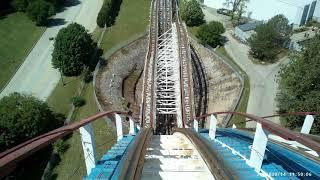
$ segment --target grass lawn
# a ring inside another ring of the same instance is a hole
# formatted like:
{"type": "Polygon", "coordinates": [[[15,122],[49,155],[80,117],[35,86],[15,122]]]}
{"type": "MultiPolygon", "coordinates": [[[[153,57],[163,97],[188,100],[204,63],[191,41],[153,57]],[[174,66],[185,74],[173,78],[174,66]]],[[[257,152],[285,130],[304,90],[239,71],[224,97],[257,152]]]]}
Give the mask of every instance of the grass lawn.
{"type": "MultiPolygon", "coordinates": [[[[70,148],[62,155],[61,160],[58,166],[57,165],[53,172],[57,179],[82,179],[86,175],[86,171],[85,164],[79,131],[76,131],[71,138],[70,138],[65,142],[70,145],[70,148]]],[[[107,126],[106,122],[101,118],[93,123],[94,132],[97,154],[97,158],[100,159],[105,152],[115,143],[115,134],[113,130],[107,126]]],[[[78,121],[84,118],[97,113],[98,109],[95,101],[93,95],[93,87],[92,83],[86,86],[82,94],[86,101],[86,105],[76,110],[73,117],[73,122],[78,121]]]]}
{"type": "MultiPolygon", "coordinates": [[[[250,84],[249,79],[247,75],[237,64],[226,51],[224,47],[221,47],[216,50],[223,56],[224,56],[227,61],[231,64],[235,66],[237,66],[244,78],[244,87],[243,92],[238,105],[235,110],[235,111],[240,112],[246,112],[249,98],[250,90],[250,84]]],[[[245,120],[247,120],[243,117],[237,116],[232,116],[232,117],[228,125],[236,124],[237,128],[245,128],[245,120]]]]}
{"type": "Polygon", "coordinates": [[[61,113],[67,115],[67,114],[71,108],[71,103],[72,105],[71,98],[74,97],[76,95],[77,91],[80,86],[81,82],[80,78],[74,77],[64,77],[64,81],[65,85],[64,87],[61,80],[60,80],[56,87],[47,100],[47,101],[49,105],[52,109],[53,111],[61,113]]]}
{"type": "Polygon", "coordinates": [[[149,22],[149,10],[151,2],[150,0],[123,0],[119,14],[114,25],[107,30],[104,36],[102,43],[102,48],[105,52],[116,45],[126,41],[136,34],[143,33],[146,29],[149,22]]]}
{"type": "Polygon", "coordinates": [[[0,75],[0,89],[2,89],[14,73],[19,66],[24,60],[27,56],[30,51],[41,36],[45,29],[44,27],[37,27],[25,14],[21,13],[12,13],[0,18],[0,68],[1,66],[0,75]]]}
{"type": "Polygon", "coordinates": [[[188,31],[194,36],[196,37],[198,31],[200,27],[194,26],[196,27],[187,27],[188,31]]]}
{"type": "MultiPolygon", "coordinates": [[[[149,11],[151,0],[123,0],[119,14],[117,19],[115,25],[109,28],[104,35],[101,46],[106,51],[116,46],[125,42],[132,37],[145,31],[149,22],[149,11]]],[[[71,146],[61,157],[61,162],[54,168],[53,172],[55,179],[82,179],[86,174],[85,164],[79,131],[78,131],[73,134],[74,135],[65,142],[71,146]]],[[[63,87],[61,81],[57,86],[48,100],[49,105],[56,111],[66,114],[70,109],[71,99],[75,94],[80,85],[80,81],[79,78],[66,78],[67,85],[63,87]]],[[[103,154],[115,143],[116,136],[113,130],[109,127],[107,125],[104,120],[98,120],[93,123],[96,145],[97,155],[97,159],[100,159],[103,154]]],[[[98,112],[98,110],[93,93],[93,85],[88,83],[81,95],[86,99],[86,105],[76,110],[71,121],[77,121],[94,114],[98,112]]],[[[102,29],[97,28],[92,36],[96,42],[99,39],[102,29]]]]}

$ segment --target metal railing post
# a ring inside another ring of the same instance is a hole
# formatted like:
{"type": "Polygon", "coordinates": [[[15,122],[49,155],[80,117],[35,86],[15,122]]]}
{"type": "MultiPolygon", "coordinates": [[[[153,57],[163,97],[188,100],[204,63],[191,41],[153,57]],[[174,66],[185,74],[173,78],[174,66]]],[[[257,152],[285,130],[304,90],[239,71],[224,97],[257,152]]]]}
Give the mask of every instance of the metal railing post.
{"type": "Polygon", "coordinates": [[[307,115],[305,118],[304,123],[301,130],[301,133],[305,134],[309,134],[313,124],[314,120],[314,116],[310,115],[307,115]]]}
{"type": "Polygon", "coordinates": [[[120,141],[123,137],[122,122],[121,116],[119,114],[115,114],[116,122],[117,139],[117,141],[120,141]]]}
{"type": "Polygon", "coordinates": [[[129,118],[129,125],[130,131],[129,129],[129,134],[135,134],[135,124],[132,118],[129,118]]]}
{"type": "Polygon", "coordinates": [[[198,132],[198,126],[199,128],[198,120],[196,119],[194,119],[193,123],[193,127],[196,132],[198,132]]]}
{"type": "Polygon", "coordinates": [[[210,118],[210,122],[209,135],[210,139],[213,140],[215,139],[216,133],[217,120],[214,114],[212,114],[210,118]]]}
{"type": "Polygon", "coordinates": [[[80,131],[82,144],[85,160],[87,174],[88,176],[91,172],[91,169],[95,167],[96,161],[96,154],[94,136],[93,129],[91,123],[88,124],[84,126],[79,129],[80,131]]]}
{"type": "Polygon", "coordinates": [[[261,170],[262,163],[263,161],[266,148],[268,140],[268,136],[269,132],[263,129],[262,125],[259,123],[257,123],[256,130],[253,143],[251,150],[251,153],[248,165],[252,167],[258,172],[261,170]]]}

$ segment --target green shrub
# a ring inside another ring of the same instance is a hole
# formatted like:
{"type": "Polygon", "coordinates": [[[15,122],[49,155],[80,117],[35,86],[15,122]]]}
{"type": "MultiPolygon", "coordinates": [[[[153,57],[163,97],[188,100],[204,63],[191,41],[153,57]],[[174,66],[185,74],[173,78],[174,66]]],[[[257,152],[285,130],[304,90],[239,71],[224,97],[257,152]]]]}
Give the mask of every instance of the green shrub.
{"type": "Polygon", "coordinates": [[[72,98],[72,102],[75,107],[80,107],[86,104],[86,102],[84,98],[80,96],[77,96],[72,98]]]}
{"type": "Polygon", "coordinates": [[[70,148],[69,144],[68,144],[64,141],[61,139],[57,140],[54,144],[54,151],[60,155],[61,155],[68,150],[69,146],[70,148]]]}
{"type": "Polygon", "coordinates": [[[201,41],[201,43],[210,45],[211,47],[215,47],[219,45],[223,45],[224,38],[220,35],[225,32],[225,28],[223,27],[222,23],[215,21],[213,21],[209,23],[201,26],[197,33],[196,37],[201,41]]]}
{"type": "Polygon", "coordinates": [[[93,74],[92,73],[89,69],[90,68],[85,68],[84,72],[83,73],[83,80],[86,84],[87,83],[91,82],[93,78],[93,74]]]}

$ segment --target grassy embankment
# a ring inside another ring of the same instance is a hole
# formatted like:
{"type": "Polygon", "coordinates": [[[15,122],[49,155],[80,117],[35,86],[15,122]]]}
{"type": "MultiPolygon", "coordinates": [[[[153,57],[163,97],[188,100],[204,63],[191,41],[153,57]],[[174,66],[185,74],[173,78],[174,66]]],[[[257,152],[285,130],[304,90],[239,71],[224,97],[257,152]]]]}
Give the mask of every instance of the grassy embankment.
{"type": "Polygon", "coordinates": [[[0,89],[2,89],[10,79],[16,71],[18,67],[22,64],[25,59],[30,51],[36,43],[43,33],[46,27],[39,27],[34,24],[24,13],[12,13],[0,18],[0,65],[1,69],[0,74],[0,89]]]}
{"type": "MultiPolygon", "coordinates": [[[[120,11],[115,24],[106,31],[101,43],[101,47],[104,51],[106,53],[112,48],[121,44],[130,38],[145,31],[147,27],[149,18],[149,9],[151,1],[149,0],[123,0],[120,11]]],[[[53,172],[56,179],[81,179],[86,174],[85,165],[79,132],[77,132],[65,142],[71,147],[62,155],[59,165],[55,167],[53,172]]],[[[63,87],[61,81],[48,99],[48,102],[52,108],[58,112],[66,114],[71,108],[71,99],[77,92],[80,86],[80,78],[66,78],[64,82],[68,83],[63,87]]],[[[97,120],[93,125],[97,150],[98,160],[105,151],[115,142],[115,135],[111,129],[106,124],[103,120],[97,120]]],[[[77,109],[73,115],[72,120],[73,122],[94,114],[98,112],[98,109],[93,96],[93,84],[86,84],[81,96],[86,99],[86,105],[77,109]]],[[[93,38],[97,40],[102,31],[99,27],[93,34],[93,38]]]]}

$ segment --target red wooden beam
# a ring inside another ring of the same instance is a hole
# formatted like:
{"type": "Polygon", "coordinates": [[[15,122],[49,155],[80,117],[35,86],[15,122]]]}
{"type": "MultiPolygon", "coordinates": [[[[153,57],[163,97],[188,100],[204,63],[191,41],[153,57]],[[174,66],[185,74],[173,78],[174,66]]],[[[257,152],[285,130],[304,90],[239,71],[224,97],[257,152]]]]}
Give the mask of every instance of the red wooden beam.
{"type": "MultiPolygon", "coordinates": [[[[226,114],[230,114],[237,115],[247,118],[253,121],[255,121],[261,124],[263,128],[274,134],[279,136],[287,140],[296,141],[306,146],[320,154],[320,144],[317,142],[313,140],[302,135],[280,126],[280,125],[277,124],[265,119],[264,118],[249,114],[238,112],[217,112],[213,113],[207,114],[197,117],[196,119],[200,119],[205,118],[212,115],[226,114]]],[[[289,115],[315,115],[320,113],[313,113],[307,112],[305,113],[299,112],[297,113],[286,113],[289,115]]],[[[267,116],[270,117],[274,117],[272,116],[267,116]]]]}
{"type": "Polygon", "coordinates": [[[75,123],[61,127],[27,141],[12,148],[0,153],[0,179],[12,172],[17,166],[20,161],[26,158],[34,153],[39,150],[47,146],[53,142],[61,138],[70,134],[74,131],[100,118],[108,115],[119,114],[124,115],[128,117],[132,117],[126,112],[114,111],[110,111],[106,112],[102,112],[87,118],[75,123]]]}

